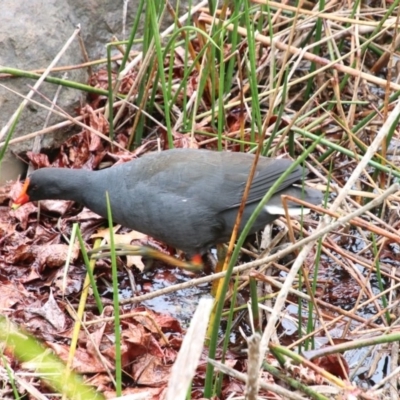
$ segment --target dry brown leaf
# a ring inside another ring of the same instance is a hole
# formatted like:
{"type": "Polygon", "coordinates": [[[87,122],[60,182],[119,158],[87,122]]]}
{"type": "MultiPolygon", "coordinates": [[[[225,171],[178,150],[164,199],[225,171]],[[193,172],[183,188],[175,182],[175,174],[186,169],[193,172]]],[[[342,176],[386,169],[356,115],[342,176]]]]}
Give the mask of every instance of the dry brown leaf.
{"type": "MultiPolygon", "coordinates": [[[[86,350],[78,348],[75,353],[74,359],[73,360],[72,367],[76,372],[84,374],[91,373],[96,373],[105,372],[105,369],[103,365],[96,357],[92,357],[86,350]]],[[[55,352],[62,360],[66,362],[69,356],[70,348],[68,345],[64,345],[52,342],[46,342],[48,346],[52,348],[55,352]]]]}
{"type": "MultiPolygon", "coordinates": [[[[138,240],[140,241],[147,238],[148,236],[133,230],[129,232],[124,234],[114,234],[114,242],[116,245],[121,244],[131,244],[133,241],[138,240]]],[[[138,268],[142,273],[145,267],[142,261],[142,256],[138,255],[127,255],[127,266],[131,268],[134,264],[136,268],[138,268]]],[[[110,233],[108,228],[106,228],[98,231],[98,232],[91,236],[91,238],[101,238],[105,240],[109,245],[110,241],[110,233]]],[[[116,232],[118,228],[117,226],[116,232]]]]}
{"type": "Polygon", "coordinates": [[[93,219],[104,219],[104,218],[85,207],[84,207],[80,213],[73,217],[69,218],[68,219],[68,220],[75,221],[83,221],[93,219]]]}
{"type": "Polygon", "coordinates": [[[74,202],[73,201],[59,200],[41,200],[40,203],[40,209],[44,211],[57,213],[58,214],[63,215],[70,209],[74,202]]]}
{"type": "Polygon", "coordinates": [[[129,348],[128,352],[131,360],[135,359],[137,357],[147,353],[157,357],[164,358],[164,353],[160,346],[158,342],[151,333],[147,332],[141,324],[129,324],[128,329],[124,331],[122,335],[124,340],[127,344],[129,348]]]}
{"type": "Polygon", "coordinates": [[[13,234],[15,231],[15,225],[11,223],[11,219],[9,215],[9,209],[5,207],[0,207],[0,237],[2,238],[7,235],[13,234]]]}
{"type": "Polygon", "coordinates": [[[28,150],[27,155],[27,156],[30,161],[33,165],[35,169],[47,167],[51,166],[47,155],[43,153],[36,153],[29,151],[28,150]]]}
{"type": "Polygon", "coordinates": [[[66,319],[63,311],[59,307],[57,303],[54,298],[52,290],[50,292],[49,297],[46,303],[41,307],[36,308],[34,307],[28,307],[28,311],[34,314],[39,315],[46,319],[53,327],[59,331],[63,330],[66,325],[66,319]]]}
{"type": "Polygon", "coordinates": [[[349,374],[349,367],[347,362],[342,354],[332,354],[326,356],[317,358],[312,361],[313,363],[327,371],[333,375],[339,377],[343,379],[347,379],[349,374]]]}
{"type": "Polygon", "coordinates": [[[24,303],[24,300],[29,297],[29,293],[28,293],[23,285],[9,282],[0,284],[0,309],[5,310],[9,309],[15,305],[20,302],[24,303]]]}
{"type": "Polygon", "coordinates": [[[160,358],[147,354],[139,358],[139,360],[132,367],[132,376],[136,383],[140,385],[146,385],[151,387],[158,386],[162,385],[167,383],[170,375],[172,365],[164,365],[163,361],[160,358]]]}
{"type": "Polygon", "coordinates": [[[24,230],[28,229],[27,228],[30,214],[37,212],[37,208],[32,202],[28,202],[17,209],[15,210],[10,210],[10,215],[20,221],[21,228],[24,230]]]}
{"type": "MultiPolygon", "coordinates": [[[[163,386],[155,388],[151,387],[129,387],[122,391],[122,396],[127,396],[133,395],[131,396],[138,395],[145,395],[145,400],[159,400],[165,398],[164,393],[166,390],[166,385],[161,385],[163,386]]],[[[115,391],[106,391],[104,394],[107,399],[114,399],[118,396],[115,391]]]]}
{"type": "MultiPolygon", "coordinates": [[[[59,267],[64,265],[69,251],[69,246],[62,244],[51,244],[46,246],[40,245],[20,245],[13,253],[13,254],[7,257],[7,262],[11,264],[22,262],[29,262],[33,263],[33,266],[38,268],[41,270],[45,265],[50,268],[59,267]]],[[[78,258],[79,252],[79,246],[75,245],[72,250],[71,260],[74,261],[78,258]]]]}

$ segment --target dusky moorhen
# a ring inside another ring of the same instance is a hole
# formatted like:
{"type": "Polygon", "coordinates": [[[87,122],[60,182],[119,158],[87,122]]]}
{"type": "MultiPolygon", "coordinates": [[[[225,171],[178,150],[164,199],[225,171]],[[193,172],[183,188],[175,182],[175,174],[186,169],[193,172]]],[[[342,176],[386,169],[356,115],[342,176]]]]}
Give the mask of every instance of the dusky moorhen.
{"type": "MultiPolygon", "coordinates": [[[[14,208],[29,201],[49,199],[73,200],[82,204],[103,217],[107,215],[105,191],[109,192],[113,221],[153,237],[175,248],[182,250],[189,255],[202,254],[215,244],[227,242],[230,238],[254,156],[249,154],[189,149],[174,149],[150,154],[117,166],[97,171],[56,168],[43,168],[32,173],[29,177],[25,189],[14,203],[14,208]]],[[[318,190],[292,185],[296,182],[301,181],[307,172],[298,166],[284,181],[265,207],[250,231],[254,233],[283,214],[281,195],[286,194],[313,204],[320,204],[323,195],[318,190]]],[[[278,178],[292,164],[291,160],[260,157],[248,197],[241,224],[242,229],[261,199],[278,178]]],[[[301,207],[293,203],[290,207],[291,215],[301,214],[301,207]]]]}

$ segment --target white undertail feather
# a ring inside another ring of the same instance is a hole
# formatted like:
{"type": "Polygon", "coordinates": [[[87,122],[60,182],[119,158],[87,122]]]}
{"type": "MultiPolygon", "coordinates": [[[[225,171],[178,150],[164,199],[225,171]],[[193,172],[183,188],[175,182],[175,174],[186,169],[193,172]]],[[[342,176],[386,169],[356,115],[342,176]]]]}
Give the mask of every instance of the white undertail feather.
{"type": "MultiPolygon", "coordinates": [[[[272,215],[285,215],[285,211],[283,207],[268,205],[267,204],[264,208],[266,212],[272,215]]],[[[298,207],[299,208],[288,208],[288,212],[290,216],[296,216],[310,213],[310,209],[298,207]]]]}

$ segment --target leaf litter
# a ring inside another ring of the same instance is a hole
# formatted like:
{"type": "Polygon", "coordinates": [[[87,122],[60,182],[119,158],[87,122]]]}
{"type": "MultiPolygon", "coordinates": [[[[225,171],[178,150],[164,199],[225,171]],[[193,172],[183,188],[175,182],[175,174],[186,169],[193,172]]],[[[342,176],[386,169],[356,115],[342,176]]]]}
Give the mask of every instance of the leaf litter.
{"type": "MultiPolygon", "coordinates": [[[[74,320],[68,311],[68,303],[75,304],[83,287],[86,270],[83,263],[78,246],[74,246],[65,285],[61,283],[69,246],[64,239],[70,237],[73,222],[79,222],[83,237],[89,242],[98,237],[110,242],[108,229],[99,228],[107,221],[87,209],[83,209],[69,201],[53,200],[40,202],[40,209],[35,203],[28,203],[13,211],[9,206],[22,187],[20,182],[16,182],[1,189],[3,204],[1,211],[0,229],[2,229],[0,257],[1,271],[13,271],[2,279],[0,301],[6,314],[45,342],[65,363],[69,356],[69,341],[72,337],[74,320]]],[[[122,324],[123,366],[131,381],[140,387],[163,387],[167,384],[170,370],[177,353],[183,332],[180,322],[170,315],[160,314],[145,307],[131,309],[125,306],[125,311],[136,315],[122,324]],[[169,340],[164,340],[166,334],[169,340]]],[[[89,331],[90,341],[82,333],[72,366],[74,370],[84,374],[94,375],[89,379],[92,384],[100,380],[105,395],[110,389],[110,381],[106,372],[114,369],[115,350],[112,338],[114,334],[112,323],[90,325],[89,331]]],[[[62,145],[51,162],[46,154],[27,153],[27,158],[38,168],[47,167],[96,168],[106,160],[109,165],[123,158],[124,162],[132,158],[121,154],[111,154],[96,140],[97,136],[86,131],[73,136],[62,145]]],[[[136,268],[139,273],[135,288],[143,286],[144,293],[155,290],[151,278],[140,278],[140,272],[145,266],[140,257],[127,256],[121,263],[128,269],[136,268]]],[[[154,247],[170,252],[164,245],[138,232],[121,229],[114,237],[121,243],[151,242],[154,247]]],[[[109,263],[100,259],[96,271],[101,281],[111,282],[111,273],[109,263]]],[[[177,282],[174,270],[166,270],[161,266],[162,277],[157,281],[177,282]]],[[[132,289],[126,279],[121,279],[120,290],[123,296],[132,296],[132,289]]],[[[104,296],[104,304],[110,303],[110,290],[106,284],[102,289],[104,296]]],[[[85,315],[86,321],[99,318],[88,311],[85,315]]],[[[87,305],[89,309],[94,306],[93,298],[89,298],[87,305]]],[[[156,276],[160,266],[155,265],[151,272],[156,276]]],[[[169,298],[169,311],[173,314],[175,309],[169,298]]],[[[190,320],[189,314],[185,311],[185,319],[190,320]]]]}
{"type": "MultiPolygon", "coordinates": [[[[65,293],[60,283],[73,222],[79,222],[89,249],[94,235],[106,238],[107,234],[96,231],[102,219],[68,201],[42,202],[39,221],[37,205],[29,203],[15,211],[10,211],[8,205],[20,190],[20,182],[0,188],[0,280],[2,287],[0,302],[6,315],[44,340],[63,360],[67,360],[74,321],[69,308],[77,305],[86,272],[80,255],[75,254],[69,267],[65,293]]],[[[395,250],[396,244],[383,237],[376,237],[367,229],[342,227],[325,238],[318,270],[315,274],[316,290],[312,299],[299,296],[309,293],[309,286],[293,287],[281,316],[300,323],[289,335],[282,324],[277,327],[277,339],[292,349],[305,341],[298,333],[307,319],[306,306],[312,303],[318,311],[312,337],[332,344],[340,339],[350,343],[356,338],[397,328],[386,323],[383,310],[392,311],[394,321],[399,310],[386,306],[378,296],[380,289],[374,265],[379,262],[385,284],[398,284],[399,252],[395,250]],[[382,251],[377,253],[372,249],[376,243],[382,251]]],[[[162,398],[170,367],[174,361],[184,333],[182,322],[164,312],[157,312],[157,303],[153,302],[151,307],[136,307],[124,302],[123,311],[132,316],[121,322],[123,358],[123,365],[126,372],[124,394],[136,393],[145,390],[155,399],[162,398]]],[[[356,141],[359,151],[369,145],[378,125],[383,123],[381,116],[352,136],[343,134],[366,116],[372,115],[386,93],[375,88],[373,76],[364,73],[362,81],[356,68],[337,99],[335,73],[341,72],[342,61],[329,70],[318,72],[315,83],[317,89],[329,81],[328,89],[309,101],[307,118],[296,118],[296,129],[307,129],[312,133],[324,133],[326,139],[345,148],[353,148],[356,141]],[[331,101],[336,101],[335,108],[330,108],[331,101]]],[[[88,381],[110,396],[114,395],[109,374],[115,364],[114,331],[108,319],[112,316],[110,266],[108,260],[98,260],[95,272],[106,308],[99,319],[93,298],[89,296],[85,317],[88,333],[80,333],[78,348],[73,363],[75,370],[91,375],[88,381]]],[[[87,129],[71,137],[58,149],[40,153],[27,152],[26,157],[36,168],[48,166],[95,169],[126,161],[159,147],[167,148],[166,129],[149,123],[148,135],[132,154],[111,146],[87,129]]],[[[151,292],[162,286],[190,279],[191,275],[155,265],[152,275],[136,274],[133,284],[120,268],[119,284],[121,297],[151,292]]],[[[321,370],[329,371],[349,384],[349,366],[344,355],[322,356],[313,362],[322,370],[313,369],[306,363],[287,367],[284,371],[307,385],[321,385],[327,381],[322,378],[321,370]]],[[[316,170],[314,181],[327,182],[323,179],[331,173],[336,187],[342,187],[357,165],[357,160],[338,150],[333,150],[325,143],[320,143],[313,157],[321,160],[322,177],[316,170]]],[[[235,104],[227,106],[223,145],[227,150],[239,150],[242,144],[230,142],[227,138],[251,140],[250,112],[235,104]]],[[[177,125],[173,132],[173,140],[176,147],[200,147],[217,148],[216,129],[209,116],[201,116],[194,121],[194,141],[177,125]]],[[[106,96],[90,95],[88,104],[79,110],[87,125],[104,134],[110,133],[107,118],[94,110],[105,105],[106,96]]],[[[304,87],[297,83],[288,90],[284,118],[272,115],[269,128],[278,120],[280,129],[288,126],[296,112],[303,107],[304,87]]],[[[247,372],[242,336],[236,331],[231,333],[230,345],[225,364],[238,372],[247,372]]],[[[370,225],[379,225],[393,233],[399,226],[398,211],[399,197],[397,193],[380,218],[370,214],[363,216],[370,225]]],[[[270,276],[257,277],[273,294],[286,278],[293,258],[289,256],[273,265],[274,273],[270,276]]],[[[264,61],[271,58],[281,67],[284,49],[278,46],[272,55],[269,47],[259,47],[259,79],[264,88],[275,85],[265,73],[264,61]]],[[[178,121],[186,100],[196,93],[199,83],[198,71],[190,73],[185,91],[177,94],[173,117],[178,121]]],[[[364,172],[351,197],[361,203],[368,192],[378,192],[371,167],[364,172]]],[[[231,376],[224,375],[221,398],[245,393],[245,383],[231,376]]],[[[368,371],[370,357],[354,380],[362,387],[370,387],[383,376],[383,372],[368,371]]],[[[204,351],[193,385],[192,398],[202,398],[207,355],[204,351]]],[[[334,27],[327,15],[305,13],[309,24],[311,19],[324,18],[329,29],[347,25],[343,12],[350,17],[349,10],[339,9],[334,27]]],[[[178,46],[174,61],[171,87],[183,77],[182,63],[186,52],[178,46]]],[[[339,388],[343,391],[335,398],[370,398],[368,392],[349,385],[339,388]]],[[[106,89],[108,85],[107,70],[101,69],[89,78],[93,86],[106,89]]],[[[303,276],[308,284],[314,272],[315,251],[304,261],[303,276]]],[[[126,147],[130,134],[127,124],[121,124],[115,135],[116,142],[126,147]]],[[[240,82],[231,92],[232,104],[249,92],[250,86],[240,82]]],[[[128,93],[139,72],[135,70],[125,77],[120,88],[121,93],[128,93]]],[[[293,79],[302,79],[308,70],[310,59],[305,57],[294,72],[293,79]]],[[[308,33],[300,19],[294,43],[302,43],[308,33]]],[[[197,110],[199,115],[209,112],[210,100],[205,94],[197,110]]],[[[275,155],[286,155],[287,148],[280,147],[280,138],[271,140],[275,155]]],[[[251,333],[251,322],[238,316],[237,323],[245,334],[251,333]]],[[[237,47],[238,54],[245,57],[249,48],[244,39],[237,47]]],[[[245,304],[250,295],[245,288],[240,293],[239,305],[245,304]]],[[[119,267],[129,267],[137,261],[118,258],[119,267]]],[[[370,5],[366,14],[381,15],[384,10],[370,5]]],[[[263,370],[263,382],[276,383],[274,376],[263,370]]],[[[260,391],[260,395],[278,399],[283,397],[270,391],[260,391]]],[[[302,153],[303,145],[299,140],[294,142],[296,154],[302,153]]],[[[199,51],[202,47],[201,39],[193,39],[193,47],[199,51]]],[[[273,366],[280,366],[270,354],[266,361],[273,366]]],[[[232,49],[229,44],[223,49],[225,58],[231,54],[232,49]]],[[[358,206],[356,202],[349,202],[343,213],[358,206]]],[[[129,241],[137,236],[121,228],[129,241]]],[[[287,45],[283,27],[283,32],[278,44],[287,45]]],[[[166,252],[172,251],[160,243],[152,243],[166,252]]],[[[304,226],[315,226],[316,222],[309,218],[304,226]]],[[[161,91],[156,91],[157,101],[163,102],[161,91]]],[[[348,52],[356,41],[343,45],[348,52]]],[[[123,115],[129,121],[132,117],[131,110],[123,115]]],[[[373,55],[368,60],[375,63],[376,59],[373,55]]],[[[203,15],[203,23],[211,16],[203,15]]],[[[359,26],[367,30],[369,24],[359,26]]],[[[305,51],[300,56],[308,57],[305,51]]]]}

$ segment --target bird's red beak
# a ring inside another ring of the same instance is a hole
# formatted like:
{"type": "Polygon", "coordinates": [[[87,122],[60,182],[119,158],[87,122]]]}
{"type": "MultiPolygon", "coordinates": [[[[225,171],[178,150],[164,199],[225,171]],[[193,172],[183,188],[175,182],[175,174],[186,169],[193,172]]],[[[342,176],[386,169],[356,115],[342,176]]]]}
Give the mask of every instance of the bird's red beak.
{"type": "Polygon", "coordinates": [[[22,189],[21,192],[18,197],[13,203],[11,207],[14,210],[21,206],[22,205],[30,201],[28,194],[27,196],[27,192],[29,185],[30,181],[28,177],[25,181],[22,189]]]}

